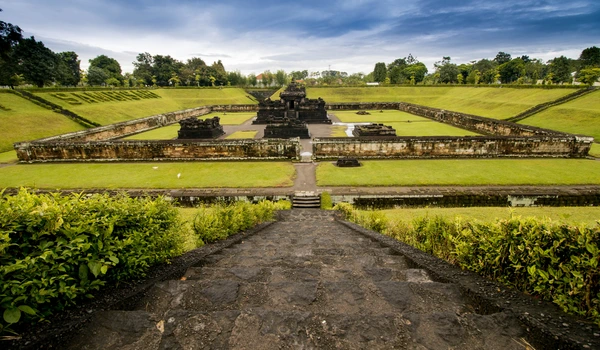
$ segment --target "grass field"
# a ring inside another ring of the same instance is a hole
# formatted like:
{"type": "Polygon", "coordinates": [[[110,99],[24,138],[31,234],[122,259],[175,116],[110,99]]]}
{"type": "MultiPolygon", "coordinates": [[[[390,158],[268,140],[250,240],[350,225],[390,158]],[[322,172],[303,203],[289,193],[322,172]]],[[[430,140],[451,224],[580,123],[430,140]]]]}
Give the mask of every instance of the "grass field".
{"type": "Polygon", "coordinates": [[[323,162],[318,165],[316,174],[318,186],[420,186],[451,185],[461,186],[478,185],[537,185],[548,186],[553,185],[600,184],[600,162],[592,160],[568,159],[490,159],[464,160],[408,160],[386,161],[362,161],[363,166],[356,168],[338,168],[331,162],[323,162]]]}
{"type": "Polygon", "coordinates": [[[576,134],[581,134],[594,137],[598,143],[600,140],[600,90],[594,92],[560,105],[555,106],[534,115],[519,122],[519,123],[529,125],[555,130],[576,134]]]}
{"type": "MultiPolygon", "coordinates": [[[[125,140],[168,140],[177,138],[180,127],[179,123],[174,124],[155,129],[149,131],[126,137],[125,140]]],[[[256,113],[248,113],[245,112],[241,113],[229,113],[225,115],[218,113],[212,113],[199,117],[202,119],[211,118],[215,116],[219,116],[221,125],[240,125],[252,118],[256,116],[256,113]]]]}
{"type": "Polygon", "coordinates": [[[416,87],[358,87],[350,88],[307,88],[307,94],[309,98],[322,97],[327,103],[344,102],[408,102],[427,106],[499,119],[507,119],[538,104],[554,100],[576,90],[570,89],[525,89],[485,87],[416,87]]]}
{"type": "Polygon", "coordinates": [[[14,151],[9,151],[0,153],[0,163],[16,163],[18,160],[16,153],[16,151],[12,150],[14,151]]]}
{"type": "Polygon", "coordinates": [[[588,226],[595,225],[596,221],[600,220],[600,207],[518,207],[510,208],[488,207],[471,207],[467,208],[410,208],[383,210],[378,211],[384,214],[391,220],[410,222],[415,218],[428,216],[433,217],[439,216],[450,219],[460,217],[468,221],[476,220],[482,222],[492,222],[497,219],[508,219],[511,215],[525,217],[548,218],[552,220],[570,224],[578,225],[582,224],[588,226]]]}
{"type": "Polygon", "coordinates": [[[257,187],[288,187],[292,185],[295,174],[294,166],[289,162],[237,162],[233,164],[229,162],[186,162],[168,163],[156,162],[154,163],[96,163],[42,164],[16,165],[0,168],[0,188],[11,187],[25,187],[51,189],[72,188],[104,188],[108,189],[125,188],[197,188],[220,187],[226,188],[257,187]],[[181,174],[179,179],[177,174],[181,174]]]}
{"type": "MultiPolygon", "coordinates": [[[[371,115],[359,115],[355,113],[358,111],[336,111],[332,113],[343,122],[350,123],[366,122],[375,123],[381,123],[393,127],[396,131],[397,136],[460,136],[479,135],[472,132],[445,124],[436,122],[426,118],[420,117],[407,113],[395,110],[385,110],[383,111],[368,111],[371,115]]],[[[339,136],[346,136],[345,133],[339,136]]]]}
{"type": "Polygon", "coordinates": [[[226,139],[254,139],[257,133],[257,131],[253,130],[248,130],[244,131],[239,131],[235,132],[230,135],[227,136],[226,139]]]}
{"type": "Polygon", "coordinates": [[[101,124],[106,125],[168,112],[176,111],[208,105],[251,104],[256,104],[256,101],[247,97],[247,93],[242,88],[234,88],[214,89],[158,89],[148,90],[161,97],[155,98],[127,101],[113,101],[93,103],[84,102],[80,104],[73,105],[63,99],[57,98],[54,93],[35,93],[41,97],[55,103],[84,117],[101,124]]]}
{"type": "MultiPolygon", "coordinates": [[[[598,143],[594,143],[593,145],[592,143],[591,151],[590,149],[589,155],[595,157],[600,158],[600,144],[598,143]]],[[[600,139],[596,139],[599,141],[600,141],[600,139]]]]}
{"type": "Polygon", "coordinates": [[[3,108],[0,111],[0,152],[5,152],[13,149],[13,143],[23,141],[28,141],[46,137],[85,129],[83,126],[62,115],[41,107],[25,99],[15,95],[7,93],[0,93],[0,104],[3,108]]]}

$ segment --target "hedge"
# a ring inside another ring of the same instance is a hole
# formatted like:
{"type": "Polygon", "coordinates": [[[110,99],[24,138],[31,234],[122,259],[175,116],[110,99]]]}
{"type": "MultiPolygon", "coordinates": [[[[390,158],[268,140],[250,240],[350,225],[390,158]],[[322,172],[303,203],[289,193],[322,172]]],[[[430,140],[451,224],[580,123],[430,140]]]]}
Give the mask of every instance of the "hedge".
{"type": "Polygon", "coordinates": [[[347,218],[362,226],[383,233],[459,266],[496,280],[528,294],[552,301],[568,313],[585,317],[593,321],[600,326],[600,270],[598,266],[600,258],[600,221],[593,227],[577,227],[546,220],[531,218],[511,217],[490,223],[466,222],[458,218],[451,220],[440,217],[423,217],[414,219],[411,223],[404,222],[392,223],[380,212],[358,212],[350,204],[342,203],[335,207],[346,214],[347,218]]]}

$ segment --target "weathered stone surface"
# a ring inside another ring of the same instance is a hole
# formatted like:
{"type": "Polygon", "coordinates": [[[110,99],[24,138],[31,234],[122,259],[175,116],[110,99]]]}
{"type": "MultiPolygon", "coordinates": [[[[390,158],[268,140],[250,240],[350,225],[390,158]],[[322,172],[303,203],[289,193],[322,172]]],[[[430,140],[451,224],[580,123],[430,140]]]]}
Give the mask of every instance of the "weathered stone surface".
{"type": "Polygon", "coordinates": [[[261,159],[299,159],[300,145],[298,139],[286,139],[243,140],[221,140],[201,141],[193,140],[159,141],[150,140],[132,141],[67,142],[21,143],[16,149],[20,161],[27,162],[82,161],[109,161],[190,160],[214,160],[225,159],[238,160],[261,159]]]}
{"type": "Polygon", "coordinates": [[[356,125],[352,133],[356,137],[391,137],[389,136],[396,137],[396,130],[389,126],[382,124],[371,124],[369,125],[356,125]]]}
{"type": "Polygon", "coordinates": [[[264,131],[264,138],[292,138],[297,137],[303,139],[309,139],[311,138],[306,122],[304,122],[294,118],[290,119],[291,118],[271,118],[269,122],[264,131]]]}
{"type": "Polygon", "coordinates": [[[589,139],[566,135],[548,135],[550,136],[520,137],[478,136],[470,137],[396,137],[381,139],[367,138],[363,139],[351,138],[314,138],[313,143],[313,155],[315,159],[333,159],[341,157],[353,157],[361,159],[389,159],[412,158],[457,158],[530,157],[556,157],[575,158],[587,156],[592,143],[589,139]]]}
{"type": "Polygon", "coordinates": [[[179,122],[181,127],[178,133],[178,139],[212,139],[217,138],[225,133],[221,124],[220,123],[220,119],[217,115],[216,117],[210,118],[203,120],[193,117],[184,119],[179,122]]]}
{"type": "Polygon", "coordinates": [[[325,101],[320,98],[316,99],[310,99],[306,98],[306,91],[304,87],[293,82],[292,81],[284,91],[280,93],[280,100],[274,101],[268,98],[259,102],[259,109],[257,115],[257,119],[252,123],[257,124],[267,124],[275,122],[284,118],[295,119],[308,123],[321,123],[330,124],[331,120],[327,117],[327,113],[325,109],[325,101]]]}

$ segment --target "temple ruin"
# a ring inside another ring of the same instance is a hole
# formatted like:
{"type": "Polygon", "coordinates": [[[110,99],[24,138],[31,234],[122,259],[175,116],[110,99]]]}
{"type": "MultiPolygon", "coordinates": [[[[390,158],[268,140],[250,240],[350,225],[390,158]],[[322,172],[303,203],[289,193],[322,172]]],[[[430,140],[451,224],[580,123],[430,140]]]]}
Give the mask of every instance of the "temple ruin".
{"type": "Polygon", "coordinates": [[[217,116],[212,118],[208,118],[204,120],[194,117],[189,118],[178,121],[181,127],[178,133],[178,139],[213,139],[219,137],[225,133],[221,124],[220,123],[220,118],[217,116]]]}
{"type": "Polygon", "coordinates": [[[280,100],[274,101],[269,98],[259,102],[259,109],[256,120],[252,124],[268,124],[275,121],[279,121],[286,117],[289,121],[295,119],[308,124],[331,124],[331,120],[328,118],[324,100],[320,98],[316,99],[312,99],[306,98],[306,91],[305,87],[292,81],[287,88],[280,94],[280,100]]]}

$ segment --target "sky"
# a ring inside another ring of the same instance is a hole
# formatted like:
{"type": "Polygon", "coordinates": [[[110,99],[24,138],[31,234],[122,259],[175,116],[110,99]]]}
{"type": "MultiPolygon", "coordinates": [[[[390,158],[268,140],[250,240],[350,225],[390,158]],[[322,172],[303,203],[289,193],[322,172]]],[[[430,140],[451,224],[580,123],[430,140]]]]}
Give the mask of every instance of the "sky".
{"type": "Polygon", "coordinates": [[[145,52],[155,55],[169,55],[183,62],[192,57],[200,57],[208,64],[221,59],[227,71],[239,70],[244,74],[283,69],[288,72],[296,70],[321,71],[329,69],[353,73],[370,73],[378,61],[388,63],[411,54],[433,71],[433,64],[448,55],[458,64],[484,58],[493,59],[500,50],[515,57],[526,55],[546,61],[562,55],[577,59],[584,48],[600,45],[600,0],[361,0],[264,0],[46,0],[3,0],[0,4],[0,20],[20,26],[27,37],[33,36],[55,52],[74,51],[80,56],[82,69],[87,69],[90,59],[103,54],[118,60],[124,72],[132,72],[137,54],[145,52]]]}

